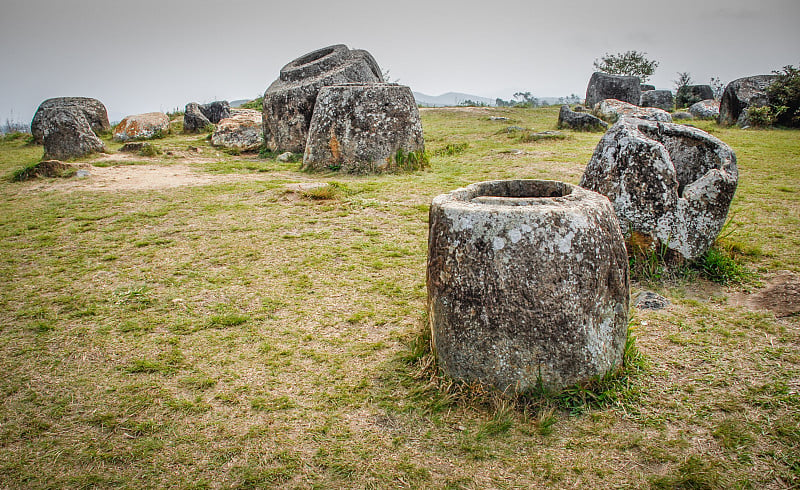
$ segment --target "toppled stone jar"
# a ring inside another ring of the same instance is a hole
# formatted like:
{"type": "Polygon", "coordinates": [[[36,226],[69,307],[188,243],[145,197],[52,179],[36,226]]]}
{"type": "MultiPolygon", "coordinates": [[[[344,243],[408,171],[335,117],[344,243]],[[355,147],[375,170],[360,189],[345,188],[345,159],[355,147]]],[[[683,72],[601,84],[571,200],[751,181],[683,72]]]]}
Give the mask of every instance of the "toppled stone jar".
{"type": "Polygon", "coordinates": [[[678,124],[656,122],[633,118],[622,118],[608,131],[598,144],[580,182],[581,186],[607,196],[613,205],[623,231],[628,236],[637,234],[653,247],[664,244],[671,250],[690,260],[700,258],[712,246],[723,226],[737,186],[738,176],[735,152],[722,141],[698,129],[678,124]]]}
{"type": "Polygon", "coordinates": [[[290,62],[281,69],[279,77],[266,90],[263,100],[263,122],[264,140],[268,147],[275,151],[288,151],[301,154],[305,148],[309,128],[318,92],[322,87],[345,83],[378,83],[382,81],[382,73],[376,61],[366,50],[351,50],[344,45],[333,45],[306,54],[290,62]]]}
{"type": "Polygon", "coordinates": [[[406,169],[413,170],[422,166],[418,162],[424,155],[424,138],[419,114],[414,97],[409,87],[396,84],[341,84],[322,88],[319,92],[309,130],[309,134],[303,160],[303,169],[316,171],[337,170],[346,173],[364,174],[406,169]]]}
{"type": "Polygon", "coordinates": [[[541,385],[556,390],[606,373],[621,364],[626,339],[629,301],[628,261],[621,231],[609,201],[602,195],[563,182],[538,180],[510,180],[478,183],[435,197],[430,208],[427,276],[429,321],[436,355],[443,370],[454,379],[479,382],[504,390],[527,392],[541,385]]]}

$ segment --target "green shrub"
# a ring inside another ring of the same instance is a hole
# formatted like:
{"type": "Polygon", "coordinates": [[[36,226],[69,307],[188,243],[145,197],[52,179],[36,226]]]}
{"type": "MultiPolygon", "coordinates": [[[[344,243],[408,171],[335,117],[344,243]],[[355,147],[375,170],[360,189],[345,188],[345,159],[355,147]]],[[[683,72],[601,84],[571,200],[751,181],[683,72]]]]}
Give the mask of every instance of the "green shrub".
{"type": "Polygon", "coordinates": [[[750,126],[764,128],[772,126],[776,121],[776,113],[774,108],[770,106],[763,106],[759,107],[750,107],[746,109],[747,113],[747,120],[750,126]]]}
{"type": "Polygon", "coordinates": [[[782,72],[777,70],[773,72],[776,76],[775,80],[766,90],[776,123],[784,126],[793,127],[800,127],[800,69],[789,65],[784,67],[782,72]]]}
{"type": "Polygon", "coordinates": [[[263,107],[263,95],[250,101],[240,105],[240,108],[251,109],[257,110],[261,111],[263,107]]]}

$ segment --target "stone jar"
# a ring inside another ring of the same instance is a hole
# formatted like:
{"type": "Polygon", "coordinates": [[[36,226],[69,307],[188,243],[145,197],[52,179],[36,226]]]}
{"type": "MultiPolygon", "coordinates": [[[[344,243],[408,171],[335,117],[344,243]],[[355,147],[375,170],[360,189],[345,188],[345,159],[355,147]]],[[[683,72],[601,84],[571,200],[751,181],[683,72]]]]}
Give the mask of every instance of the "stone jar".
{"type": "Polygon", "coordinates": [[[263,122],[264,140],[268,147],[275,151],[288,151],[301,154],[305,148],[309,127],[318,93],[322,87],[345,83],[381,83],[382,73],[374,58],[365,50],[352,50],[343,45],[333,45],[304,55],[290,62],[281,69],[279,76],[265,91],[263,101],[263,122]]]}
{"type": "Polygon", "coordinates": [[[484,181],[435,197],[430,208],[427,277],[429,319],[436,356],[443,370],[454,379],[491,385],[502,391],[527,392],[540,385],[555,390],[605,374],[621,364],[626,339],[629,302],[628,260],[621,231],[610,202],[602,195],[566,183],[541,180],[484,181]]]}
{"type": "Polygon", "coordinates": [[[310,125],[308,138],[303,160],[303,169],[315,171],[338,170],[345,173],[362,174],[401,170],[409,162],[402,162],[403,155],[424,153],[424,138],[419,113],[410,87],[394,84],[344,84],[325,87],[320,90],[310,125]]]}

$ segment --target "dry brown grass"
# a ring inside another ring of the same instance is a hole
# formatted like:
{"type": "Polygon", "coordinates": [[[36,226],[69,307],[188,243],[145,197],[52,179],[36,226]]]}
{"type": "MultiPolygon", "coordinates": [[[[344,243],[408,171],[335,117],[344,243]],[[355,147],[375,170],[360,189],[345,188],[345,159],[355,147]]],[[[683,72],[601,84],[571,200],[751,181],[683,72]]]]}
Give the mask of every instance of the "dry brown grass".
{"type": "MultiPolygon", "coordinates": [[[[422,113],[429,151],[468,140],[463,153],[434,156],[430,171],[373,177],[311,176],[297,172],[298,165],[224,155],[212,162],[163,161],[163,165],[187,165],[215,181],[200,185],[107,192],[3,182],[0,203],[2,238],[0,316],[0,391],[0,487],[136,487],[555,488],[787,488],[800,483],[800,335],[797,315],[784,318],[734,305],[729,296],[748,292],[696,280],[651,284],[674,303],[664,312],[634,312],[632,322],[642,358],[626,381],[606,386],[603,403],[580,404],[581,393],[528,399],[509,398],[448,382],[435,371],[430,354],[418,348],[424,323],[427,207],[433,196],[471,182],[496,178],[551,178],[576,183],[600,135],[573,133],[567,140],[525,143],[497,131],[512,123],[542,131],[555,128],[557,110],[429,110],[422,113]],[[286,182],[333,182],[336,191],[322,199],[287,192],[286,182]],[[512,118],[510,122],[489,121],[492,113],[512,118]],[[522,149],[523,155],[509,157],[507,149],[522,149]]],[[[741,260],[766,278],[778,268],[798,269],[796,195],[775,189],[770,166],[777,160],[792,168],[780,185],[799,189],[796,133],[721,130],[715,134],[738,150],[743,183],[734,205],[739,227],[725,239],[742,250],[741,260]],[[763,211],[752,203],[761,200],[770,204],[763,211]]],[[[20,141],[0,146],[0,164],[6,174],[38,156],[20,141]]],[[[167,151],[207,144],[187,136],[174,136],[158,142],[167,151]]]]}

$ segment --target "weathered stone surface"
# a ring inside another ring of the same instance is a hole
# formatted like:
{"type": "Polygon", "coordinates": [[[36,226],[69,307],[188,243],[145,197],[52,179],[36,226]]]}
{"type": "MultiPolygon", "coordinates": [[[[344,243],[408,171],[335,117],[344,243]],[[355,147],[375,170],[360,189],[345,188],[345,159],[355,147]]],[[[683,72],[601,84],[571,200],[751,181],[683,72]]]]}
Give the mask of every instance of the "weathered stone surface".
{"type": "Polygon", "coordinates": [[[638,105],[642,107],[653,107],[661,109],[668,112],[672,111],[674,108],[674,98],[672,92],[669,90],[651,90],[642,93],[639,104],[638,105]]]}
{"type": "Polygon", "coordinates": [[[371,55],[363,50],[351,50],[343,45],[334,45],[314,51],[292,61],[281,69],[279,77],[265,92],[263,101],[264,127],[264,139],[270,149],[277,151],[287,151],[300,153],[304,151],[310,124],[318,92],[322,87],[346,83],[380,83],[382,79],[381,70],[371,55]]]}
{"type": "Polygon", "coordinates": [[[201,112],[211,123],[215,124],[219,123],[223,119],[231,117],[231,109],[228,101],[215,101],[207,104],[203,104],[199,106],[201,112]]]}
{"type": "Polygon", "coordinates": [[[676,95],[676,105],[678,108],[682,108],[690,106],[697,102],[708,99],[714,99],[713,88],[709,85],[686,85],[678,89],[676,95]]]}
{"type": "Polygon", "coordinates": [[[285,163],[292,162],[296,155],[291,152],[284,152],[277,156],[276,160],[280,162],[285,163]]]}
{"type": "Polygon", "coordinates": [[[558,126],[559,130],[564,128],[582,131],[605,131],[609,125],[600,119],[590,114],[581,112],[575,112],[571,110],[568,105],[562,105],[559,113],[558,126]]]}
{"type": "Polygon", "coordinates": [[[72,110],[82,115],[95,133],[102,133],[110,131],[110,124],[108,118],[106,107],[97,99],[82,97],[60,97],[48,99],[41,103],[34,116],[31,123],[31,133],[38,144],[42,144],[44,137],[43,125],[49,111],[56,109],[72,110]]]}
{"type": "Polygon", "coordinates": [[[262,120],[262,115],[259,111],[248,109],[237,109],[230,117],[220,120],[215,129],[212,135],[211,142],[213,146],[246,151],[258,149],[263,143],[262,120]]]}
{"type": "Polygon", "coordinates": [[[715,119],[719,117],[719,108],[720,106],[719,101],[712,99],[708,99],[697,102],[688,108],[689,113],[696,118],[701,119],[715,119]]]}
{"type": "Polygon", "coordinates": [[[595,72],[591,77],[587,88],[585,104],[589,107],[593,107],[598,103],[605,99],[615,99],[630,103],[635,105],[639,103],[641,95],[640,81],[638,77],[611,75],[599,72],[595,72]]]}
{"type": "Polygon", "coordinates": [[[672,122],[672,118],[669,113],[662,109],[651,107],[641,107],[618,100],[614,99],[607,99],[598,103],[594,109],[595,113],[600,117],[606,120],[613,122],[622,117],[634,117],[642,119],[665,122],[672,122]]]}
{"type": "Polygon", "coordinates": [[[672,112],[671,117],[675,120],[690,120],[694,119],[694,117],[691,113],[684,111],[678,111],[673,113],[672,112]]]}
{"type": "Polygon", "coordinates": [[[646,91],[655,90],[655,86],[654,85],[646,84],[640,84],[640,89],[642,93],[646,91]]]}
{"type": "Polygon", "coordinates": [[[524,392],[535,388],[539,379],[547,388],[561,388],[605,373],[621,363],[626,336],[629,301],[628,261],[619,224],[606,197],[572,185],[554,181],[518,180],[482,182],[435,197],[430,208],[427,277],[429,319],[436,355],[444,371],[453,378],[493,385],[498,389],[524,392]]]}
{"type": "Polygon", "coordinates": [[[748,125],[747,116],[747,108],[752,107],[759,107],[768,105],[769,101],[766,92],[767,87],[775,80],[776,75],[758,75],[738,79],[729,83],[724,90],[720,104],[718,123],[724,126],[728,126],[736,124],[742,127],[748,125]]]}
{"type": "Polygon", "coordinates": [[[309,132],[308,140],[303,159],[303,170],[338,170],[348,173],[370,173],[399,170],[405,164],[398,160],[398,153],[406,154],[413,153],[415,157],[424,152],[424,142],[422,128],[416,103],[409,87],[395,84],[348,84],[324,87],[319,92],[309,132]]]}
{"type": "Polygon", "coordinates": [[[611,200],[623,230],[628,235],[636,233],[650,238],[654,247],[661,243],[689,260],[700,258],[715,241],[724,223],[737,186],[738,176],[735,153],[730,147],[718,139],[698,129],[680,124],[661,123],[632,118],[622,118],[604,136],[598,144],[581,180],[580,185],[605,195],[611,200]]]}
{"type": "Polygon", "coordinates": [[[668,299],[654,292],[648,291],[643,291],[636,296],[634,300],[634,306],[639,309],[646,310],[658,310],[666,308],[670,306],[670,303],[668,299]]]}
{"type": "Polygon", "coordinates": [[[54,108],[46,110],[46,117],[42,118],[40,128],[42,132],[45,155],[45,159],[63,160],[81,157],[92,153],[105,151],[104,144],[93,131],[90,124],[81,112],[70,108],[54,108]]]}
{"type": "Polygon", "coordinates": [[[195,132],[202,131],[212,123],[202,112],[199,103],[191,102],[185,106],[183,128],[184,132],[195,132]]]}
{"type": "Polygon", "coordinates": [[[159,112],[152,112],[143,114],[127,116],[114,128],[113,138],[118,141],[126,141],[134,139],[147,139],[164,136],[168,133],[170,121],[166,114],[159,112]]]}

